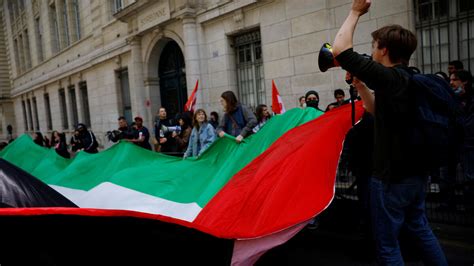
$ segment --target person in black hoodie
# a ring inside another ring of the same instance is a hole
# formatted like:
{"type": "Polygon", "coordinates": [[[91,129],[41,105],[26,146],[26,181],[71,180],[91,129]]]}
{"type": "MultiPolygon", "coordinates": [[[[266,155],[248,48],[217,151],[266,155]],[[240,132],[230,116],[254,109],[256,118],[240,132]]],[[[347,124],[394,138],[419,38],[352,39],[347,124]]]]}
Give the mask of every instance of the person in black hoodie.
{"type": "Polygon", "coordinates": [[[92,131],[88,130],[86,125],[81,123],[79,123],[76,128],[76,131],[77,129],[79,136],[78,134],[79,139],[82,144],[82,148],[85,152],[90,153],[98,153],[98,143],[94,134],[92,131]]]}
{"type": "Polygon", "coordinates": [[[166,108],[160,107],[156,118],[154,127],[155,135],[156,139],[159,144],[157,151],[170,155],[177,155],[177,147],[175,139],[172,136],[172,131],[163,132],[162,126],[169,127],[176,125],[172,120],[167,118],[167,113],[166,108]]]}
{"type": "Polygon", "coordinates": [[[311,90],[307,92],[305,96],[306,103],[306,107],[310,107],[320,111],[323,112],[325,112],[319,108],[319,95],[316,91],[312,90],[311,90]]]}

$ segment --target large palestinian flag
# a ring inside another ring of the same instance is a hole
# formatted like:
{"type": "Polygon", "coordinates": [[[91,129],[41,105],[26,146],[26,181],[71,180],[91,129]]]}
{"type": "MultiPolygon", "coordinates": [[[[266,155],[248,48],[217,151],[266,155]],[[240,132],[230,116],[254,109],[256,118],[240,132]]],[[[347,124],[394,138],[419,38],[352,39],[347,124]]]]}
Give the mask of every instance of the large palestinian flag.
{"type": "MultiPolygon", "coordinates": [[[[148,151],[127,142],[123,142],[97,154],[80,153],[73,159],[64,159],[51,150],[35,145],[29,136],[24,135],[16,140],[0,153],[1,205],[7,208],[0,209],[0,228],[23,228],[6,232],[11,239],[28,238],[31,243],[36,243],[33,239],[51,240],[50,233],[56,232],[56,242],[66,241],[65,247],[83,237],[95,239],[96,235],[91,236],[90,227],[98,230],[116,245],[122,239],[130,240],[112,251],[115,256],[131,250],[138,243],[128,243],[141,235],[161,239],[145,249],[156,250],[157,261],[174,250],[186,247],[188,242],[194,250],[194,256],[172,256],[178,261],[194,260],[197,256],[208,262],[222,255],[232,256],[232,264],[253,264],[266,249],[282,243],[299,231],[306,222],[326,208],[333,198],[336,170],[344,138],[351,125],[350,105],[346,105],[323,114],[311,108],[294,109],[273,118],[258,132],[238,145],[232,137],[220,138],[198,158],[182,159],[148,151]],[[40,236],[31,237],[40,232],[40,236]]],[[[361,117],[362,107],[357,104],[357,117],[361,117]]],[[[100,241],[92,240],[97,246],[107,245],[100,241]]],[[[229,264],[231,259],[222,259],[220,263],[229,264]]],[[[60,252],[66,252],[63,245],[60,252]]]]}

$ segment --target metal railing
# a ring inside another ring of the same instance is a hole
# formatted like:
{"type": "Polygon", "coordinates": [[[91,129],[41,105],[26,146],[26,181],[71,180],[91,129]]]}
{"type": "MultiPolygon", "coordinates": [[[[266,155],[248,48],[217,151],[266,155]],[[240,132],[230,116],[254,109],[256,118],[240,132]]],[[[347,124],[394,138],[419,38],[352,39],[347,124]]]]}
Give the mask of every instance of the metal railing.
{"type": "MultiPolygon", "coordinates": [[[[443,184],[443,179],[438,176],[431,176],[427,185],[426,212],[429,220],[432,222],[455,225],[474,226],[474,215],[472,198],[467,195],[467,193],[474,193],[474,191],[469,191],[470,187],[466,186],[466,181],[463,176],[459,164],[457,167],[456,180],[452,180],[449,184],[443,184]]],[[[341,200],[358,201],[358,183],[355,177],[348,168],[345,155],[342,155],[339,165],[336,180],[336,189],[335,200],[341,200]]]]}

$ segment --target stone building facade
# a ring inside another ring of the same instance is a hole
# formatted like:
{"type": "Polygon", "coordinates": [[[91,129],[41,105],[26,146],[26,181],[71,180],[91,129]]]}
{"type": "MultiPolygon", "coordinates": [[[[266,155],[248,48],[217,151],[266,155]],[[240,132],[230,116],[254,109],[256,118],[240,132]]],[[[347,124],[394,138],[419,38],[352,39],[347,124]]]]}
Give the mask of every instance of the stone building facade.
{"type": "MultiPolygon", "coordinates": [[[[323,42],[332,42],[336,33],[349,11],[351,0],[104,0],[3,0],[1,13],[3,25],[0,37],[6,41],[0,44],[0,121],[3,137],[7,123],[13,125],[15,135],[37,131],[47,133],[56,130],[71,133],[78,121],[90,126],[103,144],[105,131],[117,128],[117,116],[124,115],[129,119],[135,116],[143,116],[146,126],[152,127],[154,117],[159,106],[166,106],[171,115],[181,111],[187,98],[199,79],[197,107],[220,112],[219,98],[223,91],[234,90],[242,102],[254,107],[260,103],[271,104],[271,81],[275,80],[287,109],[297,107],[297,99],[310,89],[316,89],[320,94],[322,107],[333,101],[333,90],[347,87],[344,81],[344,72],[336,68],[322,74],[317,67],[318,52],[323,42]]],[[[360,19],[354,41],[356,50],[366,53],[371,51],[371,32],[382,26],[395,23],[415,31],[414,0],[375,0],[369,13],[360,19]]]]}

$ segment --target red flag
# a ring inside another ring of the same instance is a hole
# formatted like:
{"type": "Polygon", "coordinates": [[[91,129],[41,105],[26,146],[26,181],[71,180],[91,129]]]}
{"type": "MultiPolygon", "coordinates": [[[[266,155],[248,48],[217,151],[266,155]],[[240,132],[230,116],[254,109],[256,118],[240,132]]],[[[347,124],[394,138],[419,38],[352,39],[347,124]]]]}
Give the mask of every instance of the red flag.
{"type": "Polygon", "coordinates": [[[196,103],[196,93],[198,89],[198,85],[199,79],[198,81],[197,79],[196,84],[191,95],[188,99],[184,107],[184,111],[189,111],[194,112],[194,108],[196,103]]]}
{"type": "MultiPolygon", "coordinates": [[[[202,210],[193,222],[197,228],[205,228],[211,230],[213,235],[224,238],[256,238],[280,231],[301,222],[309,220],[327,207],[333,198],[334,194],[336,172],[345,136],[351,127],[351,105],[344,105],[309,122],[288,131],[276,141],[265,151],[233,176],[202,210]],[[324,151],[324,155],[317,158],[311,155],[316,151],[324,151]],[[304,161],[300,158],[309,158],[304,161]]],[[[358,101],[356,105],[356,122],[362,115],[363,111],[362,102],[358,101]]]]}
{"type": "Polygon", "coordinates": [[[272,80],[272,111],[276,114],[282,114],[286,111],[281,97],[279,93],[275,84],[274,80],[272,80]]]}

